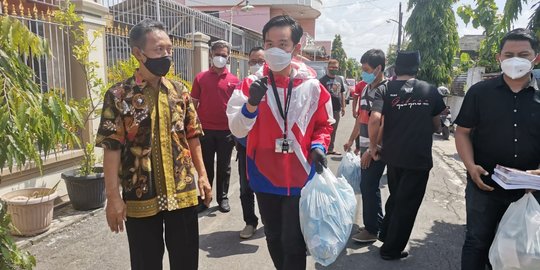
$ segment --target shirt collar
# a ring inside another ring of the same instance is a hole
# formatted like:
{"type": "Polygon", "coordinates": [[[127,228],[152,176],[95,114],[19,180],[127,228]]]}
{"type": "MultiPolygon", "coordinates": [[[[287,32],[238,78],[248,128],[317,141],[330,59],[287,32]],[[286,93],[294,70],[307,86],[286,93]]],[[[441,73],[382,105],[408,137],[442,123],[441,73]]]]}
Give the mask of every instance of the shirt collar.
{"type": "Polygon", "coordinates": [[[531,79],[529,83],[529,87],[531,87],[536,90],[540,90],[538,84],[537,78],[535,78],[531,73],[531,79]]]}
{"type": "MultiPolygon", "coordinates": [[[[540,90],[537,80],[537,78],[532,75],[534,74],[530,74],[531,78],[527,87],[526,88],[532,87],[535,90],[540,90]]],[[[499,77],[499,87],[508,87],[507,83],[504,80],[504,74],[501,74],[499,77]]]]}
{"type": "MultiPolygon", "coordinates": [[[[147,83],[142,77],[141,73],[139,69],[137,69],[133,77],[136,85],[139,86],[140,89],[144,89],[147,85],[147,83]]],[[[165,77],[161,77],[161,85],[165,87],[168,93],[168,90],[174,89],[174,87],[172,83],[166,78],[165,77]]]]}
{"type": "Polygon", "coordinates": [[[214,67],[212,67],[214,66],[210,67],[210,71],[218,75],[219,76],[225,76],[230,73],[227,68],[228,67],[224,67],[223,72],[221,73],[217,73],[214,67]]]}

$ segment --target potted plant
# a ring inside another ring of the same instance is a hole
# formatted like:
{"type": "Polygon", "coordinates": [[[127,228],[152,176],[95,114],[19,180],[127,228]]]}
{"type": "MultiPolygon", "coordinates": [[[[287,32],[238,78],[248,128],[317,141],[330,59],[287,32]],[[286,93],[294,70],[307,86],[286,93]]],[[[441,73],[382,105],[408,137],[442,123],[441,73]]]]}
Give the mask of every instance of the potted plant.
{"type": "MultiPolygon", "coordinates": [[[[75,6],[71,3],[68,0],[63,7],[53,13],[54,20],[59,23],[66,26],[64,30],[69,32],[75,44],[72,47],[72,53],[78,64],[83,74],[85,83],[84,87],[87,94],[86,97],[75,102],[79,108],[79,112],[83,115],[83,121],[81,127],[83,130],[87,128],[90,121],[94,120],[99,113],[103,97],[107,87],[103,79],[98,76],[99,63],[95,61],[90,61],[90,53],[95,49],[93,45],[94,41],[100,37],[101,33],[95,32],[91,42],[82,23],[82,19],[75,11],[75,6]]],[[[77,210],[89,210],[103,207],[106,199],[103,169],[101,166],[97,166],[94,149],[94,140],[91,134],[83,147],[83,156],[81,164],[79,168],[67,171],[61,174],[62,179],[64,179],[70,200],[73,207],[77,210]]]]}
{"type": "Polygon", "coordinates": [[[19,269],[30,270],[36,265],[36,261],[34,257],[27,251],[23,251],[18,248],[11,237],[10,232],[13,228],[10,217],[7,210],[7,206],[5,202],[0,201],[0,250],[2,250],[2,256],[0,256],[0,269],[19,269]]]}
{"type": "MultiPolygon", "coordinates": [[[[66,103],[61,89],[51,89],[43,94],[40,87],[34,82],[35,72],[23,61],[32,57],[37,57],[49,54],[48,46],[41,38],[31,32],[18,20],[3,15],[0,19],[0,171],[7,167],[11,172],[14,166],[20,169],[28,165],[36,167],[42,172],[43,159],[53,152],[62,150],[58,145],[72,146],[79,143],[78,137],[72,132],[83,122],[77,108],[66,103]]],[[[23,235],[31,235],[43,232],[48,229],[52,219],[53,201],[56,196],[55,188],[33,188],[14,191],[4,194],[1,198],[7,202],[7,213],[11,213],[13,220],[13,231],[23,235]]],[[[5,232],[9,228],[4,224],[0,224],[0,231],[5,232]]],[[[14,263],[0,260],[0,265],[14,263]]]]}
{"type": "Polygon", "coordinates": [[[11,191],[1,196],[7,207],[7,213],[11,216],[12,226],[11,233],[15,235],[26,236],[33,236],[44,232],[48,230],[53,218],[54,202],[57,196],[56,189],[59,182],[52,188],[29,188],[11,191]]]}

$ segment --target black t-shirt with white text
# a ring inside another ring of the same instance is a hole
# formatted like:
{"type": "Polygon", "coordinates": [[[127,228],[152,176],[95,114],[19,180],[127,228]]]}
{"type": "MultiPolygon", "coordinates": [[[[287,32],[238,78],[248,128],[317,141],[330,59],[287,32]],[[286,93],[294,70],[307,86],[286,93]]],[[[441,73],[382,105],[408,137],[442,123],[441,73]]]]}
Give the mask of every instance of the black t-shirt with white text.
{"type": "Polygon", "coordinates": [[[324,86],[331,95],[333,111],[340,111],[342,106],[341,101],[341,94],[345,92],[345,81],[342,76],[337,76],[337,74],[334,78],[330,78],[327,74],[320,79],[320,83],[324,86]]]}
{"type": "Polygon", "coordinates": [[[441,113],[446,107],[442,98],[435,86],[429,84],[420,80],[412,79],[407,81],[403,80],[387,82],[387,91],[384,97],[383,113],[384,117],[383,144],[382,156],[388,165],[408,169],[429,169],[433,167],[432,155],[433,131],[434,133],[433,118],[441,113]]]}

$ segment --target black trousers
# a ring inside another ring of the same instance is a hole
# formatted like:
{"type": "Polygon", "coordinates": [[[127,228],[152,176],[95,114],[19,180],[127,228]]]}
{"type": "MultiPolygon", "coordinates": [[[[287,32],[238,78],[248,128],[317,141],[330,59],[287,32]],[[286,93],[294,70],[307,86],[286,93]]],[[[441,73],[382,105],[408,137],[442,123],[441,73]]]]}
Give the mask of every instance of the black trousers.
{"type": "Polygon", "coordinates": [[[203,160],[206,170],[209,182],[213,187],[213,181],[215,174],[216,176],[216,198],[219,204],[222,200],[227,199],[231,172],[231,161],[232,151],[234,147],[234,142],[233,137],[230,131],[204,130],[205,135],[200,138],[203,158],[203,160]],[[216,174],[214,173],[214,161],[217,154],[216,174]]]}
{"type": "Polygon", "coordinates": [[[238,167],[240,182],[240,197],[243,213],[243,218],[246,224],[247,225],[251,225],[257,227],[258,223],[258,219],[255,213],[255,196],[253,191],[249,185],[249,182],[247,178],[247,174],[246,167],[247,169],[246,152],[246,148],[238,142],[236,147],[237,151],[237,155],[238,167]]]}
{"type": "Polygon", "coordinates": [[[385,206],[385,215],[382,223],[379,237],[384,243],[380,250],[381,254],[392,256],[398,256],[405,248],[409,240],[415,221],[420,206],[424,196],[429,176],[430,169],[422,170],[406,169],[388,165],[387,168],[388,184],[390,195],[385,206]]]}
{"type": "Polygon", "coordinates": [[[267,244],[273,263],[277,270],[302,270],[306,269],[306,247],[300,226],[299,213],[299,202],[300,196],[284,196],[257,192],[256,194],[262,221],[263,221],[267,244]]]}
{"type": "MultiPolygon", "coordinates": [[[[489,192],[480,190],[472,180],[468,179],[465,192],[467,221],[465,241],[462,249],[461,270],[474,270],[479,269],[483,270],[487,267],[492,270],[488,257],[490,248],[496,234],[497,227],[507,209],[511,203],[520,199],[524,194],[524,190],[497,190],[489,192]]],[[[540,203],[540,191],[537,191],[532,194],[540,203]]]]}
{"type": "Polygon", "coordinates": [[[164,241],[165,242],[169,255],[170,270],[194,270],[198,268],[199,238],[197,213],[194,206],[188,208],[172,211],[163,211],[154,216],[142,218],[132,218],[128,217],[126,223],[126,230],[129,244],[131,267],[132,270],[158,270],[163,268],[164,241]]]}

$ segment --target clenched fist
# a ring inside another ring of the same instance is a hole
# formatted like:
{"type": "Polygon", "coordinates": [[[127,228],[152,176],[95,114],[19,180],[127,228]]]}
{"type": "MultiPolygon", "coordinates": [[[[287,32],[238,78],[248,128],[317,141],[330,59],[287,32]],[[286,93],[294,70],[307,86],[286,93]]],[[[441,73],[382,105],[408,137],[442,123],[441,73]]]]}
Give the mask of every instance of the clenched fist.
{"type": "Polygon", "coordinates": [[[264,96],[265,95],[268,88],[267,83],[268,85],[268,78],[266,77],[261,78],[261,79],[254,81],[251,85],[249,89],[249,93],[250,95],[248,99],[248,103],[253,106],[258,106],[264,96]]]}

